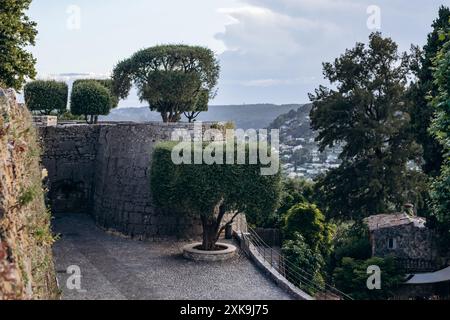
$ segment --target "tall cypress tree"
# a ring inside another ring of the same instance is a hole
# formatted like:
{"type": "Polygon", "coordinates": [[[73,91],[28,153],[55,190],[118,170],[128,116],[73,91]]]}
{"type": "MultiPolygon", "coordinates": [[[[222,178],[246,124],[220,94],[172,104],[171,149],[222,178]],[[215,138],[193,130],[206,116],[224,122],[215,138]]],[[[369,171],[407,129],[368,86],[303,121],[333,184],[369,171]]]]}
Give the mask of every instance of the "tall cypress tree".
{"type": "Polygon", "coordinates": [[[439,32],[448,25],[450,17],[450,10],[448,7],[440,6],[438,17],[432,24],[433,31],[428,36],[428,40],[422,51],[418,67],[416,70],[418,80],[416,84],[412,87],[410,92],[415,103],[411,112],[411,129],[417,142],[422,145],[424,151],[423,155],[424,161],[422,168],[425,173],[432,176],[439,175],[443,160],[443,152],[442,147],[437,141],[434,136],[428,132],[434,112],[434,108],[430,105],[428,97],[436,95],[438,90],[436,85],[433,80],[433,61],[439,51],[442,47],[444,42],[439,39],[439,32]]]}
{"type": "Polygon", "coordinates": [[[34,78],[36,74],[35,69],[35,60],[31,54],[25,50],[25,47],[35,44],[35,38],[37,34],[36,27],[36,23],[31,21],[26,14],[32,0],[2,0],[0,3],[0,85],[20,90],[25,82],[26,78],[34,78]]]}

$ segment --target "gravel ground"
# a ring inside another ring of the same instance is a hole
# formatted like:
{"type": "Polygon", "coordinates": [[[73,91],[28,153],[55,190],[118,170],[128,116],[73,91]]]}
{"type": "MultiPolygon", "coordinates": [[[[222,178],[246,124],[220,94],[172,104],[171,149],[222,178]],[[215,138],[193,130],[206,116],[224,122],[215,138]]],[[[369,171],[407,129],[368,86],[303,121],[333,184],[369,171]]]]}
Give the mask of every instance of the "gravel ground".
{"type": "Polygon", "coordinates": [[[54,232],[59,233],[62,238],[54,245],[54,256],[58,275],[58,279],[63,295],[63,299],[72,300],[113,300],[117,299],[148,300],[278,300],[292,299],[291,297],[263,275],[245,256],[241,255],[230,261],[221,263],[201,263],[185,260],[181,254],[181,249],[185,243],[179,242],[140,242],[109,234],[97,228],[89,215],[67,215],[54,218],[54,232]],[[78,266],[81,271],[81,290],[67,288],[67,283],[75,283],[66,270],[70,266],[78,266]]]}

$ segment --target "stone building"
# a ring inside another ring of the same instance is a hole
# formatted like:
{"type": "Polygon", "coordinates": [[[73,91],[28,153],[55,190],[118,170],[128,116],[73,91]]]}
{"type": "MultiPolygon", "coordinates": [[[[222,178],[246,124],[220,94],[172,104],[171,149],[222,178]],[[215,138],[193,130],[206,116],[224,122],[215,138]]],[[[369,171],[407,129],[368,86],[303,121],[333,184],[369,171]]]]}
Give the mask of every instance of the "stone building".
{"type": "Polygon", "coordinates": [[[433,232],[426,225],[426,219],[405,213],[398,213],[396,214],[381,214],[372,216],[366,219],[367,224],[370,232],[370,240],[373,256],[384,257],[389,255],[393,255],[399,260],[403,262],[405,268],[411,271],[434,271],[434,264],[437,254],[433,238],[433,232]]]}

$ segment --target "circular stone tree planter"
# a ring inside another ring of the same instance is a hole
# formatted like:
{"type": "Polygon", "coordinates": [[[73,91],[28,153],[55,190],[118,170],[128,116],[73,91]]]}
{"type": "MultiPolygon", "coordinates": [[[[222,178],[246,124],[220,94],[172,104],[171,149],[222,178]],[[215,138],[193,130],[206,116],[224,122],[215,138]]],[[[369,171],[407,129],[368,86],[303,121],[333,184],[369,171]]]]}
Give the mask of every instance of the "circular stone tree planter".
{"type": "Polygon", "coordinates": [[[193,243],[195,244],[186,245],[183,249],[183,256],[187,259],[195,261],[215,262],[220,261],[226,261],[233,258],[237,252],[237,248],[233,245],[224,243],[217,243],[217,247],[222,248],[222,250],[212,251],[206,251],[197,249],[203,245],[200,243],[193,243]]]}

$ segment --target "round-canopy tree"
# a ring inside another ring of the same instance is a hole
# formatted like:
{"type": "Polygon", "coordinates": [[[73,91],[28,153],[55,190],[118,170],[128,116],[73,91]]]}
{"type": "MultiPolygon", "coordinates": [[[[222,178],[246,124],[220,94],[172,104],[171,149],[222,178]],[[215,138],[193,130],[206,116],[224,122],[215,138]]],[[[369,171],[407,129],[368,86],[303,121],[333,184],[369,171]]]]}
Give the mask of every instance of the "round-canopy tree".
{"type": "MultiPolygon", "coordinates": [[[[278,208],[281,192],[281,173],[270,176],[261,175],[261,164],[215,164],[211,165],[203,164],[175,164],[172,160],[172,150],[177,144],[173,142],[160,144],[156,147],[153,157],[151,180],[152,192],[156,205],[162,208],[195,216],[200,218],[203,226],[203,250],[209,251],[214,250],[220,235],[228,225],[232,224],[238,213],[245,213],[249,221],[253,223],[266,219],[278,208]],[[235,212],[234,216],[228,222],[223,222],[226,212],[235,212]]],[[[195,159],[194,154],[191,159],[195,159]]]]}
{"type": "Polygon", "coordinates": [[[112,100],[110,92],[108,89],[99,83],[94,81],[87,81],[85,82],[81,82],[73,86],[71,97],[71,113],[74,115],[84,115],[86,122],[90,124],[97,123],[98,119],[98,115],[108,115],[112,105],[112,100]]]}
{"type": "Polygon", "coordinates": [[[133,84],[137,87],[140,100],[148,102],[151,110],[160,112],[164,122],[176,122],[180,120],[182,114],[185,112],[191,122],[200,112],[207,110],[208,101],[216,96],[216,87],[220,70],[219,64],[211,50],[203,47],[182,45],[161,45],[139,51],[130,58],[119,63],[113,71],[113,90],[115,95],[123,99],[127,97],[133,84]]]}
{"type": "Polygon", "coordinates": [[[111,99],[111,109],[113,109],[117,107],[119,103],[119,98],[113,94],[113,83],[112,79],[79,79],[75,81],[74,80],[73,86],[75,86],[81,83],[90,82],[94,82],[98,83],[106,88],[110,91],[111,99]]]}
{"type": "Polygon", "coordinates": [[[51,115],[55,111],[61,113],[65,111],[67,107],[68,93],[68,87],[66,83],[51,80],[49,81],[38,80],[26,84],[24,88],[24,96],[26,104],[31,111],[37,111],[44,115],[51,115]]]}

